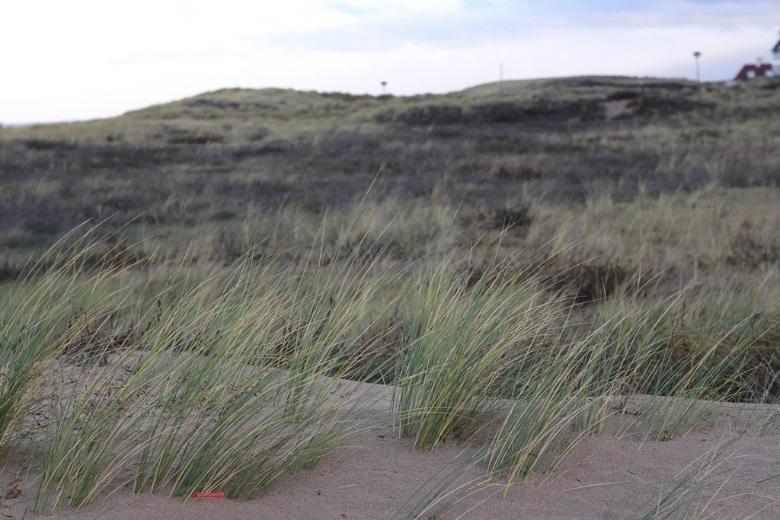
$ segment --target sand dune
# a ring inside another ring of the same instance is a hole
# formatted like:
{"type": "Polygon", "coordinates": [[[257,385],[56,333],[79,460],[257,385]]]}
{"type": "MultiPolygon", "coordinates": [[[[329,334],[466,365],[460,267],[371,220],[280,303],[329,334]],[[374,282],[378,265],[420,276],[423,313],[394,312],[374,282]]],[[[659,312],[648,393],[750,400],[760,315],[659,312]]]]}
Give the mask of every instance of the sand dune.
{"type": "MultiPolygon", "coordinates": [[[[372,385],[369,389],[377,398],[376,403],[366,414],[369,427],[313,469],[301,471],[258,499],[246,502],[217,499],[192,499],[185,501],[160,494],[135,496],[123,489],[79,511],[61,511],[47,518],[58,519],[279,519],[372,519],[413,518],[432,500],[446,510],[429,509],[421,518],[527,519],[613,519],[642,518],[658,507],[659,518],[780,519],[780,428],[774,418],[778,410],[771,406],[695,403],[705,419],[679,437],[661,443],[630,433],[658,399],[640,397],[621,403],[625,413],[616,414],[606,433],[585,438],[554,472],[533,474],[527,481],[507,487],[500,483],[484,483],[484,471],[476,460],[481,446],[449,446],[431,451],[415,451],[407,440],[399,439],[390,425],[388,389],[372,385]],[[683,484],[676,493],[666,496],[679,484],[683,484]],[[434,493],[439,484],[445,491],[434,493]]],[[[24,489],[21,497],[3,501],[0,511],[6,519],[31,517],[32,490],[24,489]]]]}

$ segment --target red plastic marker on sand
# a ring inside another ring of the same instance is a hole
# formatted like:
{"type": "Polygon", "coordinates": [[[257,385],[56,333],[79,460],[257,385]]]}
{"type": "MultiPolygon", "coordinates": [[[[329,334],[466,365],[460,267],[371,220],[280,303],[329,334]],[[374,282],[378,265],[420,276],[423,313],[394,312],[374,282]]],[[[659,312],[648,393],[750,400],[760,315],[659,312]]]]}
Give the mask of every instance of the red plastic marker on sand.
{"type": "Polygon", "coordinates": [[[226,496],[224,492],[196,492],[191,495],[195,498],[205,498],[222,499],[226,496]]]}

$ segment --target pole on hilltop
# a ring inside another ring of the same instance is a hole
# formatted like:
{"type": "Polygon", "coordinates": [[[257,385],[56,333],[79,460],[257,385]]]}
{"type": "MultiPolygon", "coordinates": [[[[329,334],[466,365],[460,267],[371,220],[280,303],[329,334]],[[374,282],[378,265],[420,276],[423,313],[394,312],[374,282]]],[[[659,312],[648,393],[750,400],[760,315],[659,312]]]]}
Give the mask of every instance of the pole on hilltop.
{"type": "Polygon", "coordinates": [[[696,79],[697,83],[701,83],[700,64],[700,59],[702,55],[703,54],[699,51],[695,51],[693,55],[695,59],[696,67],[696,79]]]}

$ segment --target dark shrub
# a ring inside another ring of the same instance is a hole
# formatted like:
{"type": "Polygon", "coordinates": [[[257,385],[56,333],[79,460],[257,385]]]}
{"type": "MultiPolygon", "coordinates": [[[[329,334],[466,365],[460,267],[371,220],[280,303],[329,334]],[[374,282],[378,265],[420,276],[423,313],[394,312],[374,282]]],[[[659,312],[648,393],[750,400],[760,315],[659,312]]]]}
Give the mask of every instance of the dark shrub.
{"type": "Polygon", "coordinates": [[[406,125],[413,126],[446,125],[458,124],[462,121],[463,111],[460,107],[453,105],[423,105],[409,108],[399,113],[395,116],[395,120],[406,125]]]}
{"type": "Polygon", "coordinates": [[[494,165],[492,172],[493,177],[501,179],[524,180],[537,180],[541,179],[545,176],[541,170],[527,164],[512,162],[500,162],[494,165]]]}
{"type": "Polygon", "coordinates": [[[31,150],[41,151],[48,150],[59,150],[74,149],[76,148],[76,144],[65,141],[36,139],[30,139],[23,141],[25,147],[31,150]]]}
{"type": "Polygon", "coordinates": [[[195,145],[216,144],[224,142],[224,137],[214,134],[204,134],[200,135],[191,135],[173,136],[167,139],[167,143],[171,145],[182,145],[186,146],[191,145],[195,145]]]}
{"type": "Polygon", "coordinates": [[[490,124],[497,123],[514,123],[523,121],[528,119],[526,111],[521,105],[515,103],[505,102],[494,102],[492,103],[486,103],[475,105],[468,110],[467,115],[469,121],[480,123],[486,123],[490,124]]]}
{"type": "Polygon", "coordinates": [[[6,261],[0,265],[0,283],[19,279],[24,275],[22,266],[12,264],[6,261]]]}
{"type": "Polygon", "coordinates": [[[755,269],[759,267],[763,264],[780,263],[780,243],[768,243],[755,237],[752,231],[752,225],[748,222],[744,222],[730,244],[730,252],[727,260],[730,265],[740,267],[751,269],[755,269]]]}
{"type": "Polygon", "coordinates": [[[613,101],[618,101],[633,100],[638,98],[642,95],[637,91],[625,90],[620,90],[610,94],[606,97],[606,101],[610,102],[613,101]]]}
{"type": "Polygon", "coordinates": [[[567,261],[556,257],[548,257],[534,263],[535,268],[544,274],[551,289],[564,295],[579,304],[586,304],[606,300],[628,285],[634,285],[643,292],[647,287],[647,282],[652,279],[658,280],[659,276],[647,271],[642,271],[610,261],[603,262],[593,260],[577,262],[571,260],[567,261]]]}
{"type": "Polygon", "coordinates": [[[633,101],[630,106],[636,115],[643,116],[665,116],[690,112],[696,110],[713,108],[714,104],[694,99],[679,96],[677,97],[644,94],[633,101]]]}
{"type": "Polygon", "coordinates": [[[524,105],[506,102],[485,103],[473,106],[468,112],[468,118],[471,122],[487,124],[516,123],[527,121],[542,122],[591,121],[603,119],[603,112],[600,102],[594,100],[566,101],[537,100],[524,105]]]}
{"type": "Polygon", "coordinates": [[[209,99],[202,98],[198,99],[193,99],[185,102],[185,106],[192,108],[212,108],[225,111],[234,110],[238,110],[242,108],[241,103],[234,101],[228,101],[209,99]]]}

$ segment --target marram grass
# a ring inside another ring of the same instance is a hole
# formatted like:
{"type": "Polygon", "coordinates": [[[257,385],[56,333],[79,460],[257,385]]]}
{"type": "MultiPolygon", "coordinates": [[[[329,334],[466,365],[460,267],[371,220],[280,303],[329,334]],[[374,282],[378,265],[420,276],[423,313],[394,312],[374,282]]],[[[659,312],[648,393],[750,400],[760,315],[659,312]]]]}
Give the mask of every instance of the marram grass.
{"type": "Polygon", "coordinates": [[[720,302],[717,313],[698,300],[695,288],[687,288],[664,300],[644,301],[641,292],[626,291],[591,307],[589,316],[548,285],[544,272],[506,262],[487,269],[477,278],[452,258],[433,258],[409,267],[386,261],[384,245],[345,238],[351,245],[337,256],[312,247],[307,263],[284,267],[249,256],[231,267],[205,270],[196,265],[134,266],[108,261],[102,266],[89,258],[89,244],[54,253],[25,279],[3,287],[0,309],[0,360],[5,372],[0,384],[0,434],[6,443],[25,433],[23,418],[44,405],[48,422],[43,434],[29,439],[42,454],[36,510],[83,505],[120,487],[186,497],[197,491],[222,490],[235,499],[253,497],[297,469],[315,464],[362,423],[354,412],[369,401],[358,385],[342,386],[341,378],[371,379],[377,371],[393,388],[391,418],[399,434],[412,440],[416,448],[432,449],[444,443],[477,440],[484,445],[479,462],[487,471],[486,479],[510,483],[536,470],[552,468],[586,436],[602,431],[612,415],[622,412],[610,403],[639,394],[666,395],[651,412],[657,424],[644,435],[668,438],[684,430],[695,414],[691,403],[699,399],[740,399],[771,395],[771,380],[757,384],[754,375],[764,367],[760,358],[777,335],[773,313],[756,316],[759,293],[708,293],[708,299],[720,302]],[[42,388],[54,399],[36,401],[42,388]]]}
{"type": "Polygon", "coordinates": [[[365,269],[357,266],[347,272],[331,271],[325,279],[317,275],[316,289],[301,291],[302,279],[295,283],[243,264],[230,274],[210,277],[192,287],[182,288],[171,305],[150,308],[155,318],[143,317],[145,329],[135,331],[134,347],[114,356],[106,366],[84,369],[75,388],[56,405],[61,414],[52,422],[44,456],[44,469],[36,504],[40,511],[66,504],[79,506],[120,485],[131,485],[134,491],[162,491],[186,497],[196,491],[222,490],[235,499],[252,496],[297,469],[314,463],[335,445],[350,425],[344,408],[355,401],[342,391],[338,400],[332,397],[339,380],[358,360],[357,339],[361,338],[371,292],[378,287],[373,283],[357,283],[365,269]],[[345,348],[356,353],[351,359],[342,355],[345,348]]]}

